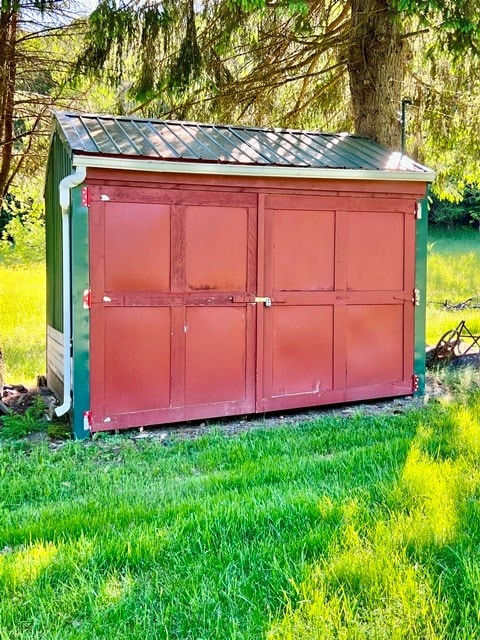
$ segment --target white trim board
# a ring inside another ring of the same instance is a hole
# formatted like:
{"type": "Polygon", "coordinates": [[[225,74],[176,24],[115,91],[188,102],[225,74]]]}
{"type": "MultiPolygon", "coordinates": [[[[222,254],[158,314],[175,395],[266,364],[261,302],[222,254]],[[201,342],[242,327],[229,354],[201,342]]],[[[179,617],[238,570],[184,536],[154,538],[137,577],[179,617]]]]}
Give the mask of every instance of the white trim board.
{"type": "Polygon", "coordinates": [[[78,167],[115,169],[162,173],[176,173],[223,176],[292,178],[386,181],[423,182],[428,183],[435,179],[435,172],[428,170],[423,171],[391,170],[337,169],[325,169],[306,167],[288,167],[268,165],[264,166],[254,165],[255,166],[208,163],[170,162],[169,161],[115,157],[78,155],[74,153],[73,160],[73,166],[78,167]]]}

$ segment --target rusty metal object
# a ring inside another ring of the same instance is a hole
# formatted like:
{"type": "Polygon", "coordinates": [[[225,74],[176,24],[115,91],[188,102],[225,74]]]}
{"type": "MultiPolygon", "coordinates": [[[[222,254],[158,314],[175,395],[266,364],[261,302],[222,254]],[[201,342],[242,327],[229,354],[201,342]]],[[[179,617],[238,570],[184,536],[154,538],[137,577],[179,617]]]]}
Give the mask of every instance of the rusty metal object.
{"type": "Polygon", "coordinates": [[[446,361],[450,361],[458,355],[455,351],[460,342],[460,334],[457,328],[446,332],[439,340],[436,346],[433,358],[435,362],[446,361]]]}
{"type": "Polygon", "coordinates": [[[441,363],[448,363],[458,357],[463,356],[475,349],[480,350],[480,335],[473,334],[467,326],[465,320],[462,320],[455,328],[448,331],[442,335],[429,359],[429,366],[441,363]],[[467,339],[466,343],[463,339],[467,339]]]}

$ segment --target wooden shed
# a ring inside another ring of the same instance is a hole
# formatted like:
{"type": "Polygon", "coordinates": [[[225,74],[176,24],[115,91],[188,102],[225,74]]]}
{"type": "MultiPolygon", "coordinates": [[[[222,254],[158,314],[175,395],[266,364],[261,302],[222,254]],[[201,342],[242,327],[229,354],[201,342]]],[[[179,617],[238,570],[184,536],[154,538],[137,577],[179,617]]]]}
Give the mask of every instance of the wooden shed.
{"type": "Polygon", "coordinates": [[[75,437],[85,437],[90,432],[242,414],[256,413],[411,394],[423,390],[426,235],[426,191],[435,174],[402,154],[390,152],[370,140],[353,135],[145,120],[140,118],[56,113],[46,181],[47,281],[47,381],[61,399],[58,415],[72,411],[75,437]]]}

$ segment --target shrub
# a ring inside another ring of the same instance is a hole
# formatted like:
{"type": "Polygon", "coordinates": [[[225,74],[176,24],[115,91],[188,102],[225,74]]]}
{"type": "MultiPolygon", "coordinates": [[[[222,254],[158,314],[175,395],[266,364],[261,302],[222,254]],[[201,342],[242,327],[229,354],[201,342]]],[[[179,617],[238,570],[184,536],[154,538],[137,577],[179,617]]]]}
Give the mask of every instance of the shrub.
{"type": "Polygon", "coordinates": [[[430,222],[437,224],[445,224],[450,230],[455,226],[464,226],[470,224],[480,227],[480,188],[475,185],[464,185],[462,193],[462,198],[459,202],[446,199],[441,199],[434,195],[432,196],[429,217],[430,222]]]}
{"type": "Polygon", "coordinates": [[[5,265],[10,266],[43,261],[45,256],[45,232],[43,203],[39,199],[28,196],[23,198],[14,194],[10,194],[5,200],[7,208],[2,204],[2,212],[4,216],[4,221],[8,219],[3,228],[0,243],[0,259],[5,265]]]}
{"type": "Polygon", "coordinates": [[[34,402],[35,403],[22,414],[17,413],[12,410],[1,418],[0,439],[17,439],[45,429],[45,413],[46,405],[41,397],[37,397],[34,402]]]}

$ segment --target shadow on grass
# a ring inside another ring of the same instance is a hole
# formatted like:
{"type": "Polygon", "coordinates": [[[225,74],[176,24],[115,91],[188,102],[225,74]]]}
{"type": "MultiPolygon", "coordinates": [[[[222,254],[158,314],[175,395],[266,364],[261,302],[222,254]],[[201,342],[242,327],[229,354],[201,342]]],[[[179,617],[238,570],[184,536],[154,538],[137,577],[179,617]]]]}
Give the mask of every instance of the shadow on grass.
{"type": "MultiPolygon", "coordinates": [[[[193,442],[178,442],[167,448],[159,443],[113,438],[100,446],[69,443],[55,453],[41,446],[7,447],[0,449],[0,460],[9,475],[0,484],[0,551],[0,592],[9,597],[0,598],[0,626],[9,637],[18,638],[140,638],[260,638],[289,601],[294,610],[301,609],[301,585],[306,583],[308,568],[342,547],[346,534],[362,539],[372,528],[405,463],[419,420],[412,414],[408,416],[365,418],[359,415],[349,420],[328,419],[296,427],[245,434],[233,439],[209,437],[193,442]],[[23,581],[16,578],[27,557],[32,557],[39,556],[36,571],[23,581]]],[[[349,559],[338,556],[338,567],[349,559]]]]}
{"type": "MultiPolygon", "coordinates": [[[[372,525],[365,528],[363,511],[354,509],[352,517],[344,523],[342,535],[331,548],[328,557],[313,565],[307,578],[297,587],[300,596],[295,605],[290,605],[282,619],[272,624],[268,639],[389,638],[427,639],[478,638],[480,619],[480,395],[477,391],[466,403],[433,408],[425,416],[412,443],[397,482],[386,497],[384,512],[379,511],[372,525]]],[[[350,512],[353,508],[346,502],[344,508],[350,512]]]]}

